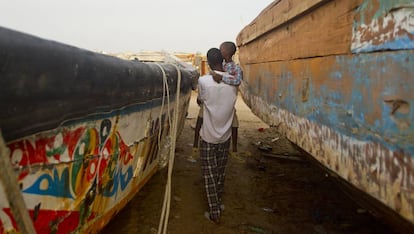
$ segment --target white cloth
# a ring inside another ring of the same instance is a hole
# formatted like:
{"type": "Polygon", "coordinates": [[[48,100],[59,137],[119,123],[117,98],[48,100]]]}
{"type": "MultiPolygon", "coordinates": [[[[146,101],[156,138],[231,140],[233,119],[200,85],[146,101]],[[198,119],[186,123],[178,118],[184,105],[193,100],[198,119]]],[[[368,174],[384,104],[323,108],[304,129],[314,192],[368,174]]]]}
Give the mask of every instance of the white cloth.
{"type": "Polygon", "coordinates": [[[222,82],[216,83],[211,75],[205,75],[200,77],[198,87],[198,98],[202,101],[204,106],[202,126],[200,132],[200,137],[206,142],[214,144],[222,143],[228,140],[231,135],[231,129],[234,112],[234,107],[237,96],[237,87],[229,85],[222,82]]]}

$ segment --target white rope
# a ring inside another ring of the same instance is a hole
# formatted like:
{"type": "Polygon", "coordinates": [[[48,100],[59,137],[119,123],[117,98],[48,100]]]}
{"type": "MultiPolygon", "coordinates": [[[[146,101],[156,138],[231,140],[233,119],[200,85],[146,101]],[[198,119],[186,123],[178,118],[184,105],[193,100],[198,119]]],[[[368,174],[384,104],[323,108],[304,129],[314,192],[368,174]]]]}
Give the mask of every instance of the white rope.
{"type": "MultiPolygon", "coordinates": [[[[172,123],[169,110],[170,110],[170,98],[168,82],[165,71],[162,66],[158,63],[155,64],[160,68],[160,69],[163,75],[163,96],[161,108],[159,118],[159,127],[158,142],[160,143],[161,141],[161,134],[162,130],[161,121],[163,113],[165,102],[165,97],[167,97],[167,113],[169,124],[170,127],[172,124],[172,123]]],[[[158,144],[158,152],[161,152],[161,145],[162,144],[158,144]]]]}
{"type": "MultiPolygon", "coordinates": [[[[165,71],[161,65],[157,63],[156,64],[161,70],[163,77],[163,96],[161,108],[160,113],[160,119],[161,120],[165,103],[165,98],[167,95],[167,115],[170,127],[172,124],[170,113],[170,102],[169,89],[168,82],[165,71]]],[[[164,210],[166,205],[166,200],[164,199],[161,217],[160,218],[159,226],[158,230],[161,230],[164,222],[165,212],[164,210]]],[[[161,152],[161,124],[160,126],[159,128],[158,141],[158,146],[159,152],[161,152]]],[[[159,120],[160,125],[161,123],[159,120]]]]}
{"type": "Polygon", "coordinates": [[[171,121],[169,105],[169,90],[165,72],[163,68],[158,64],[156,64],[160,67],[163,74],[163,98],[161,110],[161,116],[164,104],[165,90],[167,90],[168,106],[168,117],[170,125],[171,143],[170,148],[168,168],[168,174],[162,210],[158,231],[158,234],[167,234],[168,221],[171,199],[171,186],[172,172],[174,163],[176,142],[178,125],[179,103],[180,97],[181,75],[181,71],[177,66],[173,64],[177,71],[177,80],[176,101],[172,124],[171,121]]]}

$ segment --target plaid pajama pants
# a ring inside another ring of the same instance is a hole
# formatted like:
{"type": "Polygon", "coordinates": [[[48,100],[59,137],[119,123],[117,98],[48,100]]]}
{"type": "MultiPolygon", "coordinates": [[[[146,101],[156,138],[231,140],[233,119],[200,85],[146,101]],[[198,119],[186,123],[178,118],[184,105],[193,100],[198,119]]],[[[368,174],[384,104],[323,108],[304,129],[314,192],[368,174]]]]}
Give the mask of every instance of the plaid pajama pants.
{"type": "Polygon", "coordinates": [[[221,197],[224,188],[225,170],[228,158],[228,153],[230,145],[230,139],[223,143],[215,144],[208,143],[201,139],[199,148],[200,154],[200,158],[202,173],[204,179],[204,183],[205,187],[209,206],[209,210],[211,218],[216,219],[220,217],[220,213],[221,197]]]}

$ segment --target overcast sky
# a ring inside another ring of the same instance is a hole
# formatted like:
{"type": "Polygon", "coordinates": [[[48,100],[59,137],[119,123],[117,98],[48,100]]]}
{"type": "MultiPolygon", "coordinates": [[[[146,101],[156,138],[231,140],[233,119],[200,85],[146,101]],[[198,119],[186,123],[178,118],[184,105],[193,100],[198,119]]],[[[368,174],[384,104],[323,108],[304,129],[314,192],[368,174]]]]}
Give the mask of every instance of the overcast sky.
{"type": "Polygon", "coordinates": [[[31,34],[43,38],[57,41],[89,50],[112,52],[137,52],[143,50],[165,50],[171,52],[198,52],[205,53],[210,47],[218,47],[222,41],[234,41],[241,29],[252,21],[272,0],[136,0],[8,0],[0,0],[0,26],[31,34]]]}

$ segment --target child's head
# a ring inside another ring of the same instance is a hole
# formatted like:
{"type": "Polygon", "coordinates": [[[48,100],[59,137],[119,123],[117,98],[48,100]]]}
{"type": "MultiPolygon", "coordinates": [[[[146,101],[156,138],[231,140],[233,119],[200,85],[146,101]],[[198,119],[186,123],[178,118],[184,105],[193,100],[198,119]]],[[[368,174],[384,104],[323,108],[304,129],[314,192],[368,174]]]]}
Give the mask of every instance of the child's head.
{"type": "Polygon", "coordinates": [[[235,54],[236,50],[236,46],[233,42],[227,41],[225,42],[223,42],[220,46],[220,50],[223,56],[223,57],[226,61],[230,60],[230,61],[232,60],[232,56],[235,54]]]}

